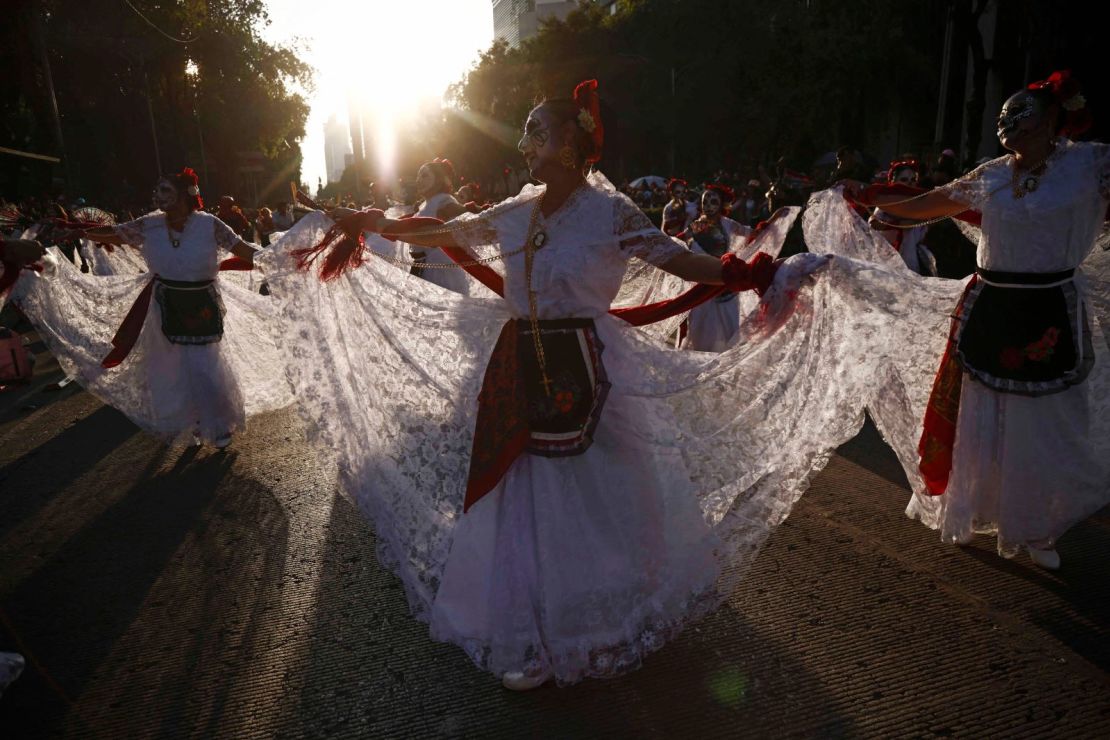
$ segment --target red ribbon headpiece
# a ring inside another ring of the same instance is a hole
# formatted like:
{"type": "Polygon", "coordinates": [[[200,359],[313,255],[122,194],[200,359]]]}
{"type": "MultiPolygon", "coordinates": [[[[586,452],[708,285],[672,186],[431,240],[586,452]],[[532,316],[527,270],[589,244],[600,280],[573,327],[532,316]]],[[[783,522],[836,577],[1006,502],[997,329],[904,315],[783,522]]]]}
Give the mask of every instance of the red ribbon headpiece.
{"type": "Polygon", "coordinates": [[[1051,93],[1055,102],[1060,106],[1063,114],[1059,133],[1071,138],[1086,132],[1093,124],[1093,118],[1082,94],[1080,85],[1071,75],[1070,70],[1054,71],[1047,79],[1031,83],[1026,89],[1033,91],[1047,91],[1051,93]]]}
{"type": "Polygon", "coordinates": [[[909,158],[891,161],[889,167],[887,174],[887,184],[893,184],[895,177],[898,170],[906,168],[910,168],[920,176],[921,174],[921,167],[919,161],[915,158],[909,158]]]}
{"type": "Polygon", "coordinates": [[[592,143],[591,151],[586,155],[586,163],[593,164],[600,160],[603,148],[604,138],[604,128],[601,117],[600,102],[597,92],[598,83],[596,79],[591,79],[579,83],[574,90],[573,99],[579,108],[578,125],[590,135],[592,143]]]}
{"type": "Polygon", "coordinates": [[[718,193],[722,201],[722,207],[727,209],[731,203],[735,200],[735,192],[729,187],[720,183],[707,184],[704,190],[718,193]]]}
{"type": "Polygon", "coordinates": [[[668,192],[673,193],[675,187],[680,185],[684,187],[688,188],[688,183],[684,179],[676,178],[671,178],[668,182],[667,186],[668,192]]]}

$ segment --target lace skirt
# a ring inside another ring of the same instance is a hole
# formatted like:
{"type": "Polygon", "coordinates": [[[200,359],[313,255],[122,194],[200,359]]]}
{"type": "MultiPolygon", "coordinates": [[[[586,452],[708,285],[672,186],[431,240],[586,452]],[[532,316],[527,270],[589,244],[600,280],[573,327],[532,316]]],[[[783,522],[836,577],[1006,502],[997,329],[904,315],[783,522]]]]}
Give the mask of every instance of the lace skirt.
{"type": "MultiPolygon", "coordinates": [[[[429,613],[432,638],[461,645],[477,665],[496,674],[550,667],[561,685],[588,677],[609,677],[638,667],[643,656],[660,647],[687,623],[718,603],[715,588],[718,572],[716,553],[721,544],[703,516],[679,454],[661,455],[634,431],[646,421],[639,402],[613,389],[603,410],[592,444],[582,455],[555,458],[524,454],[512,465],[499,485],[469,509],[454,529],[450,552],[429,613]]],[[[607,366],[629,361],[607,350],[607,366]]]]}
{"type": "Polygon", "coordinates": [[[1110,503],[1108,463],[1098,455],[1097,420],[1092,419],[1089,382],[1052,395],[1033,397],[995,391],[965,375],[961,392],[959,417],[948,489],[933,508],[915,496],[906,513],[940,530],[945,542],[961,541],[974,533],[996,534],[999,554],[1009,557],[1018,554],[1024,545],[1050,549],[1068,529],[1110,503]]]}
{"type": "Polygon", "coordinates": [[[294,399],[283,372],[286,359],[279,353],[273,336],[277,306],[267,298],[219,280],[221,297],[226,311],[223,340],[203,345],[174,344],[164,335],[159,301],[152,302],[135,348],[120,366],[105,370],[100,363],[111,347],[111,340],[128,310],[151,278],[150,274],[102,277],[79,273],[70,262],[54,260],[45,275],[30,274],[18,282],[13,298],[30,319],[61,366],[91,393],[120,411],[143,430],[168,442],[195,433],[208,442],[242,427],[247,416],[288,406],[294,399]]]}

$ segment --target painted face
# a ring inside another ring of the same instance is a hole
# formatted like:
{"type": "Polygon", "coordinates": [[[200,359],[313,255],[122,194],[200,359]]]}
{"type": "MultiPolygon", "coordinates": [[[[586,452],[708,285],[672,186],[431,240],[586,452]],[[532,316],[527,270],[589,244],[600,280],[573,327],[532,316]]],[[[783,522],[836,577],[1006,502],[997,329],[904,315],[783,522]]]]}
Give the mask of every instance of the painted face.
{"type": "Polygon", "coordinates": [[[522,155],[532,177],[544,182],[543,173],[551,168],[560,167],[558,157],[560,145],[555,134],[556,126],[553,116],[541,106],[533,110],[526,121],[524,133],[517,146],[522,155]]]}
{"type": "Polygon", "coordinates": [[[715,216],[719,214],[721,209],[721,199],[718,193],[711,190],[706,190],[702,197],[701,203],[703,213],[708,216],[715,216]]]}
{"type": "Polygon", "coordinates": [[[904,167],[897,172],[893,181],[898,184],[909,185],[917,185],[918,181],[918,174],[910,168],[904,167]]]}
{"type": "Polygon", "coordinates": [[[676,186],[673,191],[673,197],[677,200],[681,200],[685,198],[686,193],[686,189],[681,186],[676,186]]]}
{"type": "Polygon", "coordinates": [[[426,197],[432,193],[436,186],[436,177],[431,168],[426,165],[422,165],[418,171],[415,183],[417,191],[421,196],[426,197]]]}
{"type": "Polygon", "coordinates": [[[152,194],[153,205],[160,210],[166,211],[175,205],[178,200],[179,196],[177,189],[167,179],[161,179],[157,184],[152,194]]]}
{"type": "Polygon", "coordinates": [[[1034,138],[1047,123],[1046,117],[1034,97],[1024,92],[1019,92],[1005,101],[998,117],[997,128],[998,137],[1003,146],[1009,149],[1020,146],[1023,142],[1034,138]]]}

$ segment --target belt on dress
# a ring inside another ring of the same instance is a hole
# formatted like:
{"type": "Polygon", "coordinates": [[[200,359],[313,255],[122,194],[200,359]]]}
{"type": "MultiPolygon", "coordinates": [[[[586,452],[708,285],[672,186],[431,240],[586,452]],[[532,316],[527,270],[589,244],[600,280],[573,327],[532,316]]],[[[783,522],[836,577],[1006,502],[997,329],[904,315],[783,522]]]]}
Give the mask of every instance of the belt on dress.
{"type": "Polygon", "coordinates": [[[1030,272],[1017,272],[990,270],[976,267],[976,273],[983,282],[996,287],[1035,288],[1051,287],[1065,283],[1074,278],[1075,269],[1048,273],[1030,272]]]}

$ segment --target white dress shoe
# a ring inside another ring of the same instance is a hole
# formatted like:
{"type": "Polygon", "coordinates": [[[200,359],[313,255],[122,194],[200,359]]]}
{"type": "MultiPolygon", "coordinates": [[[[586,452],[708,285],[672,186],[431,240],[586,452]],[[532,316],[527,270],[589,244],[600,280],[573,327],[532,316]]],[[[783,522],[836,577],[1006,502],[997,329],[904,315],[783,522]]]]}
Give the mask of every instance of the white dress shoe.
{"type": "Polygon", "coordinates": [[[544,669],[539,673],[532,675],[521,672],[506,672],[502,678],[502,683],[504,688],[514,691],[528,691],[538,688],[551,679],[553,674],[550,669],[544,669]]]}
{"type": "Polygon", "coordinates": [[[1039,549],[1028,546],[1028,550],[1031,560],[1038,566],[1045,569],[1054,571],[1059,569],[1061,564],[1061,559],[1058,553],[1055,549],[1039,549]]]}

